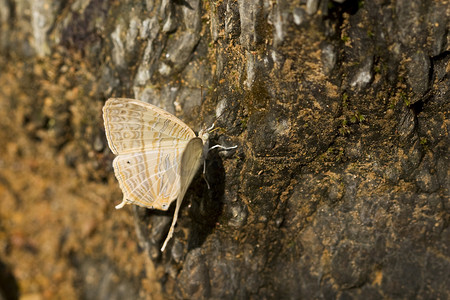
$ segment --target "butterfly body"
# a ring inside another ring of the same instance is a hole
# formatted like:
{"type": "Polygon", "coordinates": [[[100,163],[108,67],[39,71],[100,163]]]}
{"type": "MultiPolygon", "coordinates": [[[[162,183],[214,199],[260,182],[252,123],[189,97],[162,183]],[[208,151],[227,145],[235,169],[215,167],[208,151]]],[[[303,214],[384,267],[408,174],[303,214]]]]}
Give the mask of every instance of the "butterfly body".
{"type": "Polygon", "coordinates": [[[167,210],[172,202],[177,199],[174,217],[167,237],[161,250],[163,251],[172,235],[183,198],[191,182],[204,159],[208,145],[209,134],[207,130],[201,130],[198,137],[185,123],[169,113],[155,106],[138,100],[119,98],[111,98],[105,104],[103,111],[105,130],[109,146],[112,152],[117,155],[113,162],[114,171],[124,195],[123,200],[116,208],[121,208],[127,204],[131,204],[154,209],[167,210]]]}

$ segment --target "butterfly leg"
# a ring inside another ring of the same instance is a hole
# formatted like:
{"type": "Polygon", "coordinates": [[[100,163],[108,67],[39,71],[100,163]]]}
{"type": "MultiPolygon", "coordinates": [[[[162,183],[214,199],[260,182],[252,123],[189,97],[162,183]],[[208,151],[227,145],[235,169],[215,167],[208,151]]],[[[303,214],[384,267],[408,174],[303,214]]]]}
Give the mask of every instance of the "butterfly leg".
{"type": "Polygon", "coordinates": [[[164,252],[165,249],[169,240],[170,240],[173,234],[174,230],[174,224],[172,224],[172,225],[167,236],[161,249],[161,252],[164,252]]]}
{"type": "Polygon", "coordinates": [[[185,194],[188,186],[184,186],[184,187],[180,192],[180,193],[177,198],[176,206],[173,218],[169,232],[165,240],[161,249],[161,252],[165,252],[164,251],[169,241],[172,237],[174,232],[174,230],[177,220],[182,201],[185,194]]]}
{"type": "Polygon", "coordinates": [[[208,181],[206,177],[206,159],[203,164],[203,176],[208,188],[208,190],[210,190],[210,186],[208,181]]]}

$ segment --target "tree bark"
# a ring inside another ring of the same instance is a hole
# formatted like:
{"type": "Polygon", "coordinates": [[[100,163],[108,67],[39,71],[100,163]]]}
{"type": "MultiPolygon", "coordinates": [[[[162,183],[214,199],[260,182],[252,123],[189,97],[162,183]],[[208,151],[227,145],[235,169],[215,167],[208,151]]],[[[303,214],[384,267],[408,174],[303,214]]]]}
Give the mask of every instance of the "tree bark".
{"type": "Polygon", "coordinates": [[[450,262],[449,189],[450,5],[449,1],[413,0],[202,1],[196,0],[159,1],[71,0],[0,0],[0,259],[0,295],[9,300],[28,295],[46,298],[119,299],[264,299],[404,298],[429,299],[449,299],[450,262]],[[113,156],[107,145],[101,114],[103,103],[109,97],[135,98],[154,104],[179,117],[196,131],[213,123],[220,128],[211,135],[211,144],[238,145],[236,151],[211,151],[205,164],[210,190],[199,173],[185,196],[174,235],[165,252],[159,251],[171,223],[174,206],[167,212],[129,206],[119,212],[113,209],[123,198],[111,166],[113,156]]]}

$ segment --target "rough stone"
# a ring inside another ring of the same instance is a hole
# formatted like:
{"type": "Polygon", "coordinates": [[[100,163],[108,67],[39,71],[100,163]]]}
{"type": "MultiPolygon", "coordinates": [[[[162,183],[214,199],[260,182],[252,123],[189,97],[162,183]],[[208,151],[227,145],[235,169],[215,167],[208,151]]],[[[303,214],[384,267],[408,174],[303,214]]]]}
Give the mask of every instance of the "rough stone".
{"type": "Polygon", "coordinates": [[[429,59],[424,52],[419,51],[412,56],[410,61],[407,66],[408,70],[408,82],[414,93],[421,96],[428,90],[429,86],[430,67],[430,63],[429,59]]]}

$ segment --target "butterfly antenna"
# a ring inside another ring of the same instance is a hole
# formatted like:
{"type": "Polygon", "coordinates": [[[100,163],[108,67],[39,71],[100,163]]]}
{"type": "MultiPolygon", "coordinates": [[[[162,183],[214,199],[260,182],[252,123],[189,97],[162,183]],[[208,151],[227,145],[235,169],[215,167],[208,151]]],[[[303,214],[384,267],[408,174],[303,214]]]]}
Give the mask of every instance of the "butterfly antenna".
{"type": "Polygon", "coordinates": [[[215,126],[215,122],[210,126],[212,127],[207,128],[206,131],[207,132],[209,133],[214,132],[212,131],[215,126]]]}

